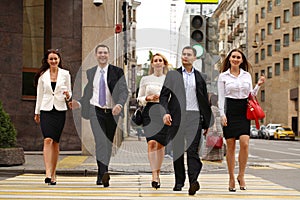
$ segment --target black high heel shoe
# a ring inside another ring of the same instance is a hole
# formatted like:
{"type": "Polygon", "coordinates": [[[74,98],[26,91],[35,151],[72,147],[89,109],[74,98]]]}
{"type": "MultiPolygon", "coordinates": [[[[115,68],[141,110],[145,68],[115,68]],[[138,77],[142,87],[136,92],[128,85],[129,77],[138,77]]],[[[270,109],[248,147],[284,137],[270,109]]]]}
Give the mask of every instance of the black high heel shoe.
{"type": "Polygon", "coordinates": [[[46,177],[45,179],[45,183],[49,184],[51,182],[51,178],[46,177]]]}
{"type": "Polygon", "coordinates": [[[236,188],[232,188],[230,187],[228,188],[229,192],[236,192],[236,188]]]}
{"type": "Polygon", "coordinates": [[[151,186],[152,184],[152,187],[156,189],[160,188],[160,183],[155,181],[152,181],[151,186]]]}
{"type": "Polygon", "coordinates": [[[240,181],[237,177],[237,180],[240,186],[240,190],[247,190],[246,186],[242,186],[240,185],[240,181]]]}
{"type": "Polygon", "coordinates": [[[51,185],[56,185],[56,182],[52,181],[48,184],[51,185]]]}

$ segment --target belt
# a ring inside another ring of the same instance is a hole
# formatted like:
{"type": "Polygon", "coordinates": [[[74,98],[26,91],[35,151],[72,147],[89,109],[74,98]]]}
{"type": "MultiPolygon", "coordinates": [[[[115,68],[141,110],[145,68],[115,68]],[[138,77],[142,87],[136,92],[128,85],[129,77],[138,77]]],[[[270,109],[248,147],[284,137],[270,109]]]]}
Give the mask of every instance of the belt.
{"type": "Polygon", "coordinates": [[[106,108],[101,108],[97,106],[95,106],[96,110],[106,113],[112,113],[112,109],[106,108]]]}

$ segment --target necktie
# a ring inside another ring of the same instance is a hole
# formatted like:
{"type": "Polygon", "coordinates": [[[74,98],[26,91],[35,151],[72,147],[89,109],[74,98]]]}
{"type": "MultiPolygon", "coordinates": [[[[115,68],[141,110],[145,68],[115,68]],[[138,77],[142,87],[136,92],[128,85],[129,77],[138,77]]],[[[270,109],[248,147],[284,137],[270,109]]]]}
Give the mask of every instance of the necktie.
{"type": "Polygon", "coordinates": [[[102,68],[100,71],[101,74],[99,84],[99,103],[101,107],[105,105],[106,103],[106,90],[104,76],[104,71],[102,68]]]}

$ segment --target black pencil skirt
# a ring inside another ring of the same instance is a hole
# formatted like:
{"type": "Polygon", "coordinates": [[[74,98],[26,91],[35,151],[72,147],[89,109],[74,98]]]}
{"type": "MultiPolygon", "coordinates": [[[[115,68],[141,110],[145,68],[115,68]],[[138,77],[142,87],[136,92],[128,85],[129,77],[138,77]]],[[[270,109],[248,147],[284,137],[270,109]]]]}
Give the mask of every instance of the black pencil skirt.
{"type": "Polygon", "coordinates": [[[250,122],[251,121],[246,118],[247,104],[247,98],[245,99],[238,99],[226,98],[225,101],[225,114],[227,118],[227,126],[223,126],[223,134],[225,138],[225,139],[234,138],[238,139],[242,135],[249,135],[250,137],[250,122]]]}
{"type": "Polygon", "coordinates": [[[146,137],[147,142],[151,141],[149,140],[154,140],[165,146],[167,145],[167,126],[164,126],[163,119],[164,108],[158,103],[156,103],[148,102],[144,108],[142,113],[143,119],[143,127],[144,133],[146,137]]]}
{"type": "Polygon", "coordinates": [[[59,143],[62,131],[64,127],[66,116],[66,111],[59,111],[54,108],[50,111],[41,111],[40,114],[40,124],[42,132],[44,139],[46,138],[50,138],[54,140],[55,142],[59,143]]]}

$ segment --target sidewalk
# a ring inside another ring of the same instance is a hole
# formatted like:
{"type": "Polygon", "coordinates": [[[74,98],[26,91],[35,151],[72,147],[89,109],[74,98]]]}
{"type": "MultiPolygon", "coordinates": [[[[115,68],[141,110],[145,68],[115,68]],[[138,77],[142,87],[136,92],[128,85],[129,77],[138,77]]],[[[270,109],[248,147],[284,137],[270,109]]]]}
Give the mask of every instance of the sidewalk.
{"type": "MultiPolygon", "coordinates": [[[[147,155],[147,145],[146,140],[143,136],[139,142],[138,137],[134,135],[125,138],[117,152],[111,159],[110,163],[109,168],[110,173],[119,174],[136,174],[151,173],[151,171],[147,155]]],[[[81,155],[81,152],[76,152],[60,152],[59,160],[57,168],[57,174],[67,174],[88,176],[89,175],[97,175],[97,169],[96,160],[94,156],[89,156],[81,155]]],[[[0,167],[0,172],[9,171],[7,172],[28,173],[34,173],[41,174],[45,173],[44,170],[44,165],[42,152],[25,152],[25,164],[18,166],[0,167]]],[[[225,161],[219,163],[204,161],[203,166],[202,173],[212,171],[223,169],[226,169],[226,165],[225,161]]],[[[161,174],[168,174],[173,173],[173,169],[172,158],[166,157],[163,162],[161,174]]]]}

